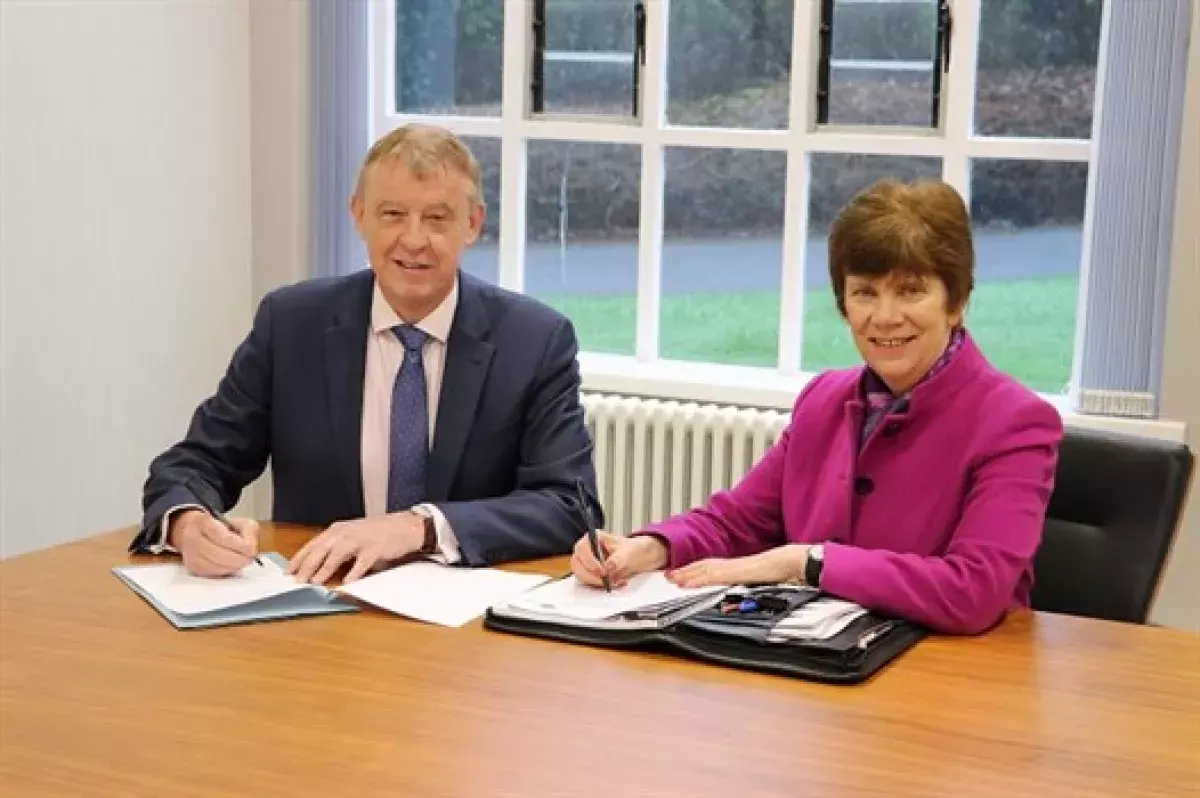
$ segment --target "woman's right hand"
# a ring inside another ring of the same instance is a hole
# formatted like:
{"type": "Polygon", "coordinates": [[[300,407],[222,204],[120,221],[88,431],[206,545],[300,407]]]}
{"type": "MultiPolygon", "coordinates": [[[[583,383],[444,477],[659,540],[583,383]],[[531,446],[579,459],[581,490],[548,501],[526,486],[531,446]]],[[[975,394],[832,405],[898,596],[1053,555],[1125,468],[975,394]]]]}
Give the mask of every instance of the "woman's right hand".
{"type": "Polygon", "coordinates": [[[572,571],[578,580],[590,586],[599,587],[603,585],[603,577],[607,575],[613,588],[618,588],[627,584],[629,578],[637,574],[665,568],[670,560],[667,546],[655,535],[640,535],[629,537],[604,531],[597,531],[599,544],[603,552],[605,561],[603,565],[597,561],[592,551],[588,536],[581,537],[576,543],[571,560],[572,571]]]}

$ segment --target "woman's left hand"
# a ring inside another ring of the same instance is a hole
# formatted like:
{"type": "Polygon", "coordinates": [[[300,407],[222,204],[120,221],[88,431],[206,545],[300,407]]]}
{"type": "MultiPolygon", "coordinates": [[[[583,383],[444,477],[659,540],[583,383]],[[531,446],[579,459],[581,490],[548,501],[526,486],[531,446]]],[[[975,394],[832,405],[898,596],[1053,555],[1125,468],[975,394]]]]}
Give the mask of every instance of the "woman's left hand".
{"type": "Polygon", "coordinates": [[[679,568],[668,571],[666,575],[669,580],[680,587],[700,587],[714,585],[732,585],[752,583],[776,583],[802,578],[809,546],[801,544],[787,544],[757,554],[738,558],[713,558],[700,560],[679,568]]]}

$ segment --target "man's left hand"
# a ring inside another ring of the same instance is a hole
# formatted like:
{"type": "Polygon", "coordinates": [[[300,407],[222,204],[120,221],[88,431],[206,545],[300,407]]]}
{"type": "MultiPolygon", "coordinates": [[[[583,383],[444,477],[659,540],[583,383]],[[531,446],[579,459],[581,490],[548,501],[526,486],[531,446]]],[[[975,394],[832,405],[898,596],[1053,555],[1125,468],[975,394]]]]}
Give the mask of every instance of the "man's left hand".
{"type": "Polygon", "coordinates": [[[342,583],[350,583],[365,575],[376,566],[400,559],[418,550],[424,541],[424,522],[422,517],[410,511],[335,523],[304,545],[288,565],[287,572],[295,575],[298,581],[324,585],[339,568],[351,560],[355,561],[342,583]]]}
{"type": "Polygon", "coordinates": [[[787,544],[753,555],[736,558],[713,558],[701,560],[667,572],[667,579],[681,587],[700,587],[714,585],[733,585],[755,583],[776,583],[802,578],[809,546],[800,544],[787,544]]]}

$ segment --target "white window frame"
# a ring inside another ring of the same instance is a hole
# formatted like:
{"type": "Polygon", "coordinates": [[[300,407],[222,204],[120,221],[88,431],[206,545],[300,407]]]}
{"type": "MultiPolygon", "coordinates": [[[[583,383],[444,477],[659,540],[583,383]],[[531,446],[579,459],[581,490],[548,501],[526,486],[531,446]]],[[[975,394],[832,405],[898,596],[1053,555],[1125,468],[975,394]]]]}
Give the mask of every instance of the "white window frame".
{"type": "MultiPolygon", "coordinates": [[[[1093,146],[1089,139],[1053,139],[980,136],[973,132],[980,0],[952,0],[951,67],[943,79],[944,111],[941,130],[887,127],[815,126],[815,47],[821,0],[795,0],[790,91],[790,129],[780,130],[734,129],[669,125],[665,118],[668,13],[671,0],[646,2],[646,62],[641,74],[641,119],[545,116],[529,118],[529,81],[532,53],[531,0],[504,0],[502,108],[498,118],[394,113],[395,0],[376,0],[372,6],[371,57],[371,122],[373,139],[409,121],[441,125],[463,136],[500,138],[503,167],[501,171],[498,283],[517,292],[524,289],[527,142],[545,140],[634,144],[641,147],[640,223],[638,245],[635,353],[631,357],[584,352],[580,356],[585,389],[789,409],[798,391],[814,375],[801,372],[802,292],[808,207],[808,161],[812,154],[839,153],[932,157],[942,159],[942,176],[970,205],[970,164],[975,159],[1037,160],[1093,163],[1093,146]],[[781,273],[778,359],[774,369],[674,361],[658,358],[662,257],[665,148],[678,146],[777,151],[787,154],[781,273]]],[[[1047,396],[1070,422],[1182,439],[1183,425],[1162,421],[1083,417],[1070,412],[1068,396],[1047,396]]],[[[1088,252],[1085,245],[1080,271],[1080,301],[1085,293],[1088,252]]],[[[1083,240],[1089,240],[1090,202],[1084,218],[1083,240]]],[[[896,2],[892,0],[855,0],[859,2],[896,2]]]]}

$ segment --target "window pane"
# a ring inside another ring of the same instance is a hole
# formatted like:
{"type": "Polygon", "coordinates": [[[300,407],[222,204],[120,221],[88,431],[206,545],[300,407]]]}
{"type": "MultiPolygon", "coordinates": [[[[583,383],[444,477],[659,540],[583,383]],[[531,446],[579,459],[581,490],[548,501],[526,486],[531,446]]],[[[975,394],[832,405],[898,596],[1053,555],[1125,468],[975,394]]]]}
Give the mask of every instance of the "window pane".
{"type": "Polygon", "coordinates": [[[668,122],[680,125],[770,129],[787,128],[793,10],[793,0],[690,0],[669,4],[668,122]]]}
{"type": "Polygon", "coordinates": [[[566,314],[574,322],[582,350],[632,355],[635,342],[638,232],[640,185],[640,146],[585,142],[531,141],[528,146],[528,188],[525,290],[566,314]]]}
{"type": "Polygon", "coordinates": [[[773,367],[777,362],[783,213],[786,160],[785,153],[719,149],[669,148],[666,153],[664,241],[663,245],[660,353],[663,358],[773,367]]]}
{"type": "Polygon", "coordinates": [[[909,181],[921,178],[941,178],[941,161],[936,158],[850,154],[813,154],[810,159],[810,187],[808,232],[806,240],[803,309],[802,353],[801,360],[802,370],[812,372],[855,365],[862,363],[845,322],[838,312],[830,282],[828,256],[828,231],[839,210],[857,193],[880,179],[887,178],[909,181]]]}
{"type": "Polygon", "coordinates": [[[543,58],[543,111],[550,113],[586,113],[633,116],[633,80],[635,39],[634,0],[545,0],[546,43],[543,58]]]}
{"type": "Polygon", "coordinates": [[[396,0],[396,48],[395,107],[400,112],[489,116],[499,116],[502,80],[503,0],[396,0]]]}
{"type": "Polygon", "coordinates": [[[1039,0],[1035,3],[1006,0],[984,0],[981,9],[975,120],[977,132],[983,135],[1090,138],[1101,14],[1101,0],[1039,0]]]}
{"type": "Polygon", "coordinates": [[[931,126],[933,95],[933,63],[936,47],[937,3],[933,0],[892,3],[850,2],[846,0],[835,0],[833,5],[828,124],[931,126]]]}
{"type": "Polygon", "coordinates": [[[968,308],[967,324],[991,363],[1038,391],[1064,393],[1070,376],[1073,353],[1087,175],[1087,163],[982,160],[973,162],[971,210],[977,262],[976,287],[968,308]]]}
{"type": "Polygon", "coordinates": [[[499,247],[498,238],[500,210],[501,141],[497,138],[462,137],[463,141],[471,150],[479,163],[483,188],[483,199],[486,205],[486,214],[483,232],[475,244],[465,252],[462,264],[464,271],[492,283],[498,282],[499,247]]]}

